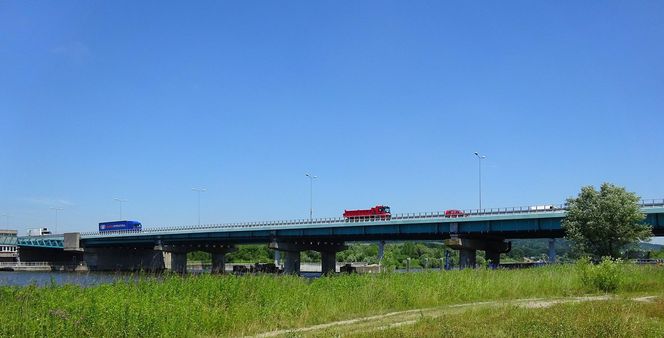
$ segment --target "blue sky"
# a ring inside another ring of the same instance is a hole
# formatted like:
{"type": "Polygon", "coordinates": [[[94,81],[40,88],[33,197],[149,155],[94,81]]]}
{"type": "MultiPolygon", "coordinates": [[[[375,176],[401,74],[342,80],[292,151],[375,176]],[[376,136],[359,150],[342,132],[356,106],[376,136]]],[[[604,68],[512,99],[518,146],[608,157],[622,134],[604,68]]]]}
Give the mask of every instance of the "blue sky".
{"type": "Polygon", "coordinates": [[[54,207],[59,207],[59,231],[94,230],[97,222],[119,218],[118,198],[124,198],[123,215],[149,226],[196,224],[196,194],[190,188],[204,186],[200,212],[203,224],[308,217],[309,187],[305,171],[320,176],[313,189],[316,216],[338,217],[344,210],[388,203],[396,213],[478,207],[476,150],[487,155],[483,170],[483,205],[493,207],[559,203],[578,192],[582,185],[598,185],[607,180],[647,198],[664,198],[664,139],[661,130],[664,120],[664,3],[658,1],[538,2],[532,1],[445,3],[439,1],[199,2],[193,3],[69,1],[47,3],[2,1],[0,13],[0,212],[9,214],[10,228],[23,229],[54,224],[54,207]]]}

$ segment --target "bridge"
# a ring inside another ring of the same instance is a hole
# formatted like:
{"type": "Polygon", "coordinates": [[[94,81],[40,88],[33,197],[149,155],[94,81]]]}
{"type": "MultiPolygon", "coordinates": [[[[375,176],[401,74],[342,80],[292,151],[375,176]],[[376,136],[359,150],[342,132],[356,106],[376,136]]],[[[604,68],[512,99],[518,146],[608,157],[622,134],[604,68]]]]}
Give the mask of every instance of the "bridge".
{"type": "MultiPolygon", "coordinates": [[[[42,236],[20,236],[13,239],[19,247],[22,261],[43,260],[45,254],[53,256],[52,260],[85,262],[90,269],[107,270],[143,269],[148,270],[170,269],[181,272],[186,271],[186,253],[193,251],[206,251],[212,253],[212,272],[223,272],[225,254],[234,250],[238,244],[267,243],[270,248],[285,254],[284,270],[289,273],[298,273],[300,252],[304,250],[312,250],[321,252],[323,272],[333,271],[337,252],[346,249],[345,243],[375,241],[379,243],[379,257],[385,241],[428,240],[446,240],[447,246],[460,251],[460,267],[475,266],[476,250],[485,251],[486,259],[498,264],[501,254],[509,251],[511,246],[507,239],[560,238],[564,236],[561,223],[567,213],[564,204],[546,208],[520,207],[473,210],[465,210],[463,217],[446,217],[444,212],[431,212],[396,214],[388,218],[372,217],[352,219],[336,218],[303,219],[299,220],[148,228],[136,231],[89,232],[42,236]]],[[[654,235],[664,235],[664,200],[648,200],[641,203],[642,210],[646,216],[646,222],[652,226],[654,235]]],[[[550,241],[550,256],[554,255],[552,241],[550,241]]]]}

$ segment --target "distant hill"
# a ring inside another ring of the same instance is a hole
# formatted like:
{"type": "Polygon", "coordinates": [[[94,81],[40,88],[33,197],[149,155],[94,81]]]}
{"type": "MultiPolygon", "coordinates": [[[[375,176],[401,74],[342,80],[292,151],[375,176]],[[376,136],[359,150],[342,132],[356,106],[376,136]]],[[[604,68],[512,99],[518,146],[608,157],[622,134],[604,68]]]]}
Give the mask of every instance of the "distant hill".
{"type": "MultiPolygon", "coordinates": [[[[525,257],[532,258],[536,258],[548,255],[548,247],[549,239],[512,239],[512,250],[508,253],[506,255],[511,258],[518,261],[522,260],[525,257]]],[[[557,256],[559,257],[566,255],[570,252],[570,243],[563,239],[556,239],[555,246],[557,256]]]]}
{"type": "MultiPolygon", "coordinates": [[[[548,254],[548,239],[530,239],[528,240],[512,240],[512,249],[510,253],[505,254],[512,259],[519,260],[525,257],[541,257],[548,254]]],[[[556,255],[560,259],[571,254],[571,247],[570,242],[564,239],[556,239],[555,245],[556,251],[556,255]]],[[[648,252],[659,252],[664,250],[664,245],[643,242],[637,245],[637,251],[648,252]]]]}
{"type": "Polygon", "coordinates": [[[664,249],[664,245],[659,244],[649,243],[648,243],[643,242],[638,245],[641,250],[648,251],[658,251],[664,249]]]}

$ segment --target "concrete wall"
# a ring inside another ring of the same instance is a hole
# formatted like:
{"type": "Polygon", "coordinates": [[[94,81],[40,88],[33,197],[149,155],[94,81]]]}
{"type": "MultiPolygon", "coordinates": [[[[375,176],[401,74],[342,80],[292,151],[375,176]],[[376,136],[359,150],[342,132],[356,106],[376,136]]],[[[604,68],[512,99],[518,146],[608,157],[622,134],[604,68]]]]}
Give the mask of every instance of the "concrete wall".
{"type": "Polygon", "coordinates": [[[65,233],[64,235],[64,239],[63,243],[65,252],[66,251],[83,251],[80,247],[80,233],[65,233]]]}

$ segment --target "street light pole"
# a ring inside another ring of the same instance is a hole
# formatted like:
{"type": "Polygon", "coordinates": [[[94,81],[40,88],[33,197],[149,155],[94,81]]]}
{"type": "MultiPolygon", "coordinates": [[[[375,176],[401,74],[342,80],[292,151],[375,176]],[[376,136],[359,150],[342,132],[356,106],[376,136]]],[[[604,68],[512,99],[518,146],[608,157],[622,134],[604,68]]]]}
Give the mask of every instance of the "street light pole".
{"type": "Polygon", "coordinates": [[[478,159],[478,165],[479,171],[478,169],[479,175],[479,208],[481,211],[482,207],[482,184],[481,163],[483,159],[486,159],[486,156],[482,155],[481,156],[478,152],[474,152],[478,159]]]}
{"type": "Polygon", "coordinates": [[[54,233],[58,234],[58,211],[60,211],[64,210],[63,208],[51,207],[50,209],[55,211],[55,231],[54,233]]]}
{"type": "Polygon", "coordinates": [[[192,192],[193,191],[197,192],[198,196],[198,225],[199,227],[201,223],[200,218],[200,202],[201,198],[200,197],[202,192],[206,192],[207,191],[206,188],[192,188],[192,192]]]}
{"type": "Polygon", "coordinates": [[[123,202],[127,202],[129,200],[118,198],[114,198],[115,201],[119,202],[120,218],[119,220],[122,220],[123,216],[122,215],[122,204],[123,202]]]}
{"type": "Polygon", "coordinates": [[[319,178],[316,176],[314,176],[308,173],[306,173],[305,176],[309,178],[310,182],[310,221],[313,220],[313,180],[319,178]]]}

